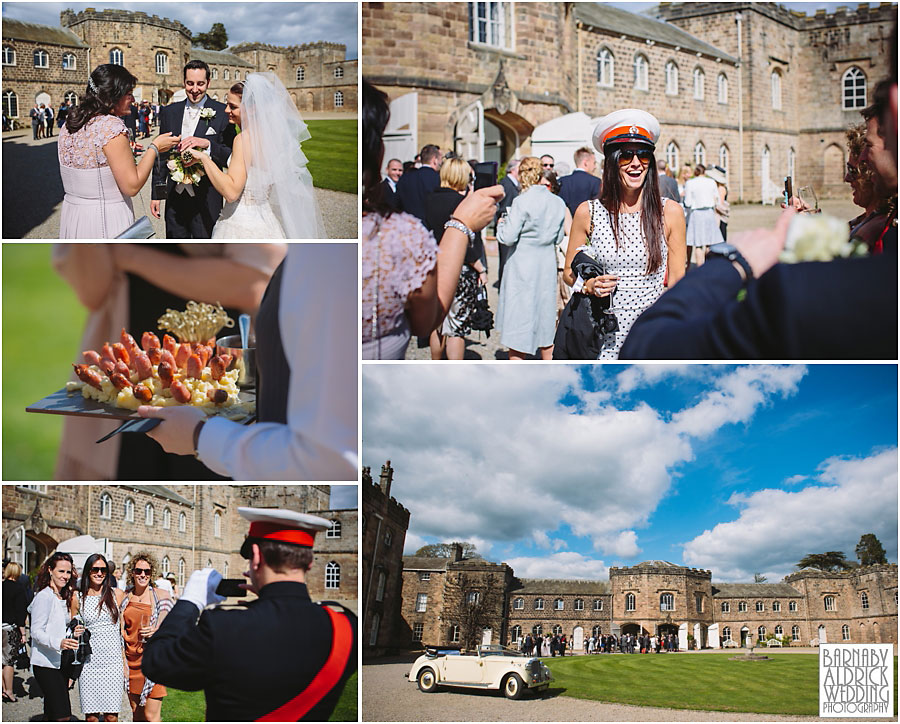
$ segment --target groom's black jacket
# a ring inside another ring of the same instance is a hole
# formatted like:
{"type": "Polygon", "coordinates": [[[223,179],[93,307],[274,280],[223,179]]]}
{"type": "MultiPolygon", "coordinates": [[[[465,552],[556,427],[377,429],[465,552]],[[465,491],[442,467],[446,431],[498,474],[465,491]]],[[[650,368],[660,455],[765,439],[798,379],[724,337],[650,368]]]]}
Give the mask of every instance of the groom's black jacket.
{"type": "MultiPolygon", "coordinates": [[[[176,193],[176,183],[170,178],[166,164],[168,153],[158,159],[154,167],[152,200],[166,200],[165,215],[167,238],[210,238],[213,226],[218,218],[223,204],[222,197],[205,177],[195,189],[193,198],[186,192],[176,193]]],[[[207,96],[204,108],[215,110],[215,115],[210,121],[200,117],[193,136],[210,140],[209,152],[212,159],[220,168],[225,166],[231,153],[234,136],[234,126],[229,125],[225,110],[225,105],[207,96]],[[214,132],[207,134],[211,128],[214,132]]],[[[186,101],[168,104],[159,111],[159,133],[169,132],[180,136],[186,101]]]]}

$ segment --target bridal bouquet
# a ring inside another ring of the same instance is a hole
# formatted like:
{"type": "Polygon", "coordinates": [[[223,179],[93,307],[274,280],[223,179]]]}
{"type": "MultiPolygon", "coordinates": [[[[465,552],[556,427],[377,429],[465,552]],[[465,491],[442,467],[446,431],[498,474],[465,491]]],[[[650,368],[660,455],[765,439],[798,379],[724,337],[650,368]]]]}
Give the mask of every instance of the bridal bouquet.
{"type": "Polygon", "coordinates": [[[189,185],[197,185],[205,174],[202,163],[197,163],[185,166],[195,160],[193,155],[189,150],[179,153],[174,151],[171,153],[166,165],[169,170],[169,174],[174,182],[189,185]]]}

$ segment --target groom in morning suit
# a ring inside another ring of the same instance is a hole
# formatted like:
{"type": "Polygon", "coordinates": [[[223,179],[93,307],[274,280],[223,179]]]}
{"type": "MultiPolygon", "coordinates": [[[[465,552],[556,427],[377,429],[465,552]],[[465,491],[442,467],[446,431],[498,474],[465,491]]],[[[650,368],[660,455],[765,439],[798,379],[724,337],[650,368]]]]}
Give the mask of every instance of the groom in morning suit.
{"type": "MultiPolygon", "coordinates": [[[[210,69],[204,61],[192,60],[184,67],[183,75],[186,100],[164,106],[159,112],[159,133],[169,132],[181,137],[177,152],[192,149],[209,154],[220,168],[225,167],[230,156],[234,135],[234,127],[229,125],[225,110],[225,105],[212,99],[206,94],[210,77],[210,69]],[[212,118],[204,118],[200,115],[205,108],[215,112],[212,118]]],[[[160,200],[165,200],[166,238],[211,238],[212,230],[222,210],[223,200],[207,178],[203,177],[197,186],[189,187],[193,194],[182,184],[176,184],[169,175],[166,165],[167,158],[159,158],[154,166],[151,214],[160,219],[160,200]]]]}

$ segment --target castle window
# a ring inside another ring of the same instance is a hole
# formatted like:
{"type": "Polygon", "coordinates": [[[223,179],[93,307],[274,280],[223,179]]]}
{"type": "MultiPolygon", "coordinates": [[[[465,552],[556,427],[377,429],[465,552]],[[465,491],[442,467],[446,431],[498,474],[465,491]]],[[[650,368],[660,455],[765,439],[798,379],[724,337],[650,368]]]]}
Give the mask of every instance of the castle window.
{"type": "Polygon", "coordinates": [[[532,632],[535,637],[539,637],[542,636],[542,626],[543,625],[539,624],[533,627],[532,632]]]}
{"type": "Polygon", "coordinates": [[[771,98],[772,108],[778,110],[782,109],[781,74],[780,70],[774,70],[771,74],[770,78],[771,92],[771,98]]]}
{"type": "Polygon", "coordinates": [[[729,154],[727,146],[723,144],[719,147],[718,161],[718,165],[724,170],[727,178],[729,154]]]}
{"type": "Polygon", "coordinates": [[[861,608],[866,611],[869,607],[869,602],[867,592],[862,592],[860,597],[861,603],[861,608]]]}
{"type": "Polygon", "coordinates": [[[675,607],[674,606],[674,598],[673,594],[669,593],[663,593],[660,597],[660,611],[673,611],[675,607]]]}
{"type": "Polygon", "coordinates": [[[153,505],[148,503],[145,507],[145,526],[153,526],[154,522],[154,509],[153,505]]]}
{"type": "Polygon", "coordinates": [[[178,578],[179,586],[183,588],[185,581],[185,562],[183,558],[179,560],[178,569],[178,578]]]}
{"type": "Polygon", "coordinates": [[[375,599],[377,601],[383,601],[386,582],[386,575],[382,570],[378,576],[375,599]]]}
{"type": "Polygon", "coordinates": [[[724,73],[720,73],[717,78],[718,102],[720,104],[728,104],[728,82],[727,77],[724,73]]]}
{"type": "Polygon", "coordinates": [[[459,643],[461,638],[460,633],[460,625],[453,625],[451,628],[451,643],[459,643]]]}
{"type": "Polygon", "coordinates": [[[62,70],[76,70],[76,56],[71,53],[64,53],[62,57],[62,70]]]}
{"type": "Polygon", "coordinates": [[[671,60],[666,63],[665,70],[665,79],[666,95],[678,95],[678,65],[673,61],[671,60]]]}
{"type": "Polygon", "coordinates": [[[694,147],[693,153],[694,165],[706,165],[705,147],[702,142],[698,142],[694,147]]]}
{"type": "Polygon", "coordinates": [[[592,629],[592,637],[596,639],[602,635],[602,627],[598,625],[595,625],[592,629]]]}
{"type": "Polygon", "coordinates": [[[218,78],[218,68],[213,67],[215,68],[211,68],[211,79],[213,80],[217,80],[218,78]]]}
{"type": "Polygon", "coordinates": [[[124,518],[126,522],[134,522],[134,501],[130,498],[126,498],[124,505],[124,518]]]}
{"type": "Polygon", "coordinates": [[[325,537],[335,539],[341,537],[341,522],[336,519],[331,521],[331,525],[327,531],[325,537]]]}
{"type": "Polygon", "coordinates": [[[226,68],[227,69],[223,69],[223,80],[227,80],[226,81],[230,80],[230,70],[226,68]]]}
{"type": "Polygon", "coordinates": [[[613,87],[614,83],[614,57],[609,49],[605,48],[601,48],[598,52],[597,57],[597,79],[598,85],[605,87],[613,87]]]}
{"type": "Polygon", "coordinates": [[[695,593],[695,608],[697,613],[703,613],[703,595],[700,593],[695,593]]]}
{"type": "Polygon", "coordinates": [[[543,610],[544,608],[544,599],[542,598],[536,598],[534,602],[534,610],[543,610]]]}
{"type": "Polygon", "coordinates": [[[841,628],[842,634],[842,641],[850,641],[850,630],[849,625],[845,624],[841,628]]]}
{"type": "Polygon", "coordinates": [[[305,68],[302,66],[298,66],[296,69],[296,81],[301,82],[305,80],[305,68]]]}
{"type": "Polygon", "coordinates": [[[517,625],[512,628],[511,633],[511,643],[517,643],[522,637],[522,627],[519,625],[517,625]]]}
{"type": "Polygon", "coordinates": [[[161,568],[162,576],[165,577],[170,571],[170,560],[168,556],[163,556],[161,563],[161,568]]]}
{"type": "Polygon", "coordinates": [[[214,520],[214,537],[221,537],[221,515],[219,511],[215,511],[213,516],[214,520]]]}
{"type": "Polygon", "coordinates": [[[780,625],[776,625],[774,629],[774,634],[779,637],[783,635],[783,627],[780,625]]]}
{"type": "Polygon", "coordinates": [[[835,596],[824,596],[824,605],[825,611],[836,611],[835,600],[835,596]]]}
{"type": "Polygon", "coordinates": [[[778,601],[774,601],[772,604],[772,611],[775,612],[780,612],[781,610],[781,603],[778,601]]]}
{"type": "Polygon", "coordinates": [[[466,603],[470,605],[477,605],[480,600],[480,592],[476,591],[472,591],[467,594],[466,599],[466,603]]]}
{"type": "MultiPolygon", "coordinates": [[[[103,518],[110,519],[112,514],[112,501],[111,496],[107,493],[103,493],[100,497],[100,517],[103,518]]],[[[3,113],[9,115],[4,104],[4,106],[3,113]]]]}
{"type": "Polygon", "coordinates": [[[563,599],[559,598],[558,598],[554,600],[554,610],[555,610],[559,611],[564,610],[564,603],[563,599]]]}
{"type": "Polygon", "coordinates": [[[747,603],[744,601],[740,601],[738,605],[738,611],[741,612],[746,612],[747,610],[747,603]]]}
{"type": "Polygon", "coordinates": [[[524,598],[518,597],[514,600],[514,604],[513,608],[516,610],[524,610],[524,598]]]}
{"type": "Polygon", "coordinates": [[[386,548],[390,548],[392,544],[393,536],[392,532],[389,528],[385,530],[384,539],[384,545],[386,548]]]}
{"type": "Polygon", "coordinates": [[[510,50],[512,49],[512,15],[510,2],[468,2],[469,41],[510,50]]]}
{"type": "Polygon", "coordinates": [[[726,601],[725,601],[721,603],[721,612],[725,613],[729,613],[730,611],[730,603],[726,601]]]}
{"type": "Polygon", "coordinates": [[[665,154],[667,166],[677,173],[679,166],[679,150],[677,144],[673,141],[666,145],[665,154]]]}
{"type": "Polygon", "coordinates": [[[70,105],[77,105],[78,101],[77,94],[73,91],[67,91],[64,96],[64,100],[70,105]]]}
{"type": "Polygon", "coordinates": [[[791,631],[791,637],[792,641],[800,641],[800,629],[798,625],[793,625],[791,631]]]}
{"type": "Polygon", "coordinates": [[[14,48],[12,46],[4,45],[2,48],[2,65],[16,65],[16,56],[14,48]]]}
{"type": "Polygon", "coordinates": [[[633,593],[628,593],[625,597],[625,611],[634,611],[636,607],[635,602],[635,597],[633,593]]]}
{"type": "Polygon", "coordinates": [[[186,532],[186,515],[182,511],[179,515],[179,532],[186,532]]]}
{"type": "Polygon", "coordinates": [[[228,577],[229,565],[228,561],[226,560],[223,565],[223,578],[227,578],[228,577]]]}
{"type": "Polygon", "coordinates": [[[866,79],[864,73],[859,68],[854,66],[845,71],[842,77],[842,110],[848,110],[863,109],[866,105],[866,79]]]}
{"type": "Polygon", "coordinates": [[[163,529],[168,530],[171,526],[171,513],[170,508],[166,507],[163,512],[163,529]]]}
{"type": "Polygon", "coordinates": [[[158,52],[156,55],[156,73],[164,75],[168,74],[169,72],[168,56],[162,52],[158,52]]]}
{"type": "Polygon", "coordinates": [[[40,49],[36,49],[33,54],[34,67],[39,68],[49,68],[49,54],[44,50],[40,49]]]}
{"type": "Polygon", "coordinates": [[[602,611],[603,609],[603,603],[602,599],[595,599],[593,603],[593,610],[596,611],[602,611]]]}
{"type": "Polygon", "coordinates": [[[417,596],[415,610],[417,612],[425,612],[427,608],[427,601],[428,597],[427,594],[418,594],[417,596]]]}
{"type": "Polygon", "coordinates": [[[763,640],[765,639],[766,635],[766,627],[764,626],[760,626],[759,625],[757,635],[758,633],[758,640],[762,641],[763,640]]]}
{"type": "Polygon", "coordinates": [[[235,69],[234,78],[236,80],[240,80],[240,71],[236,70],[235,69]]]}
{"type": "Polygon", "coordinates": [[[336,589],[340,587],[340,565],[333,561],[330,562],[325,565],[325,589],[336,589]]]}
{"type": "Polygon", "coordinates": [[[377,643],[378,634],[380,623],[380,614],[376,612],[373,614],[371,626],[370,630],[369,645],[374,647],[377,643]]]}
{"type": "Polygon", "coordinates": [[[756,612],[762,612],[765,610],[764,603],[761,601],[757,601],[755,605],[755,608],[756,612]]]}
{"type": "Polygon", "coordinates": [[[413,625],[413,641],[421,642],[423,637],[424,624],[420,622],[413,625]]]}
{"type": "Polygon", "coordinates": [[[562,626],[558,624],[555,624],[552,630],[554,636],[558,636],[562,635],[562,626]]]}
{"type": "Polygon", "coordinates": [[[705,92],[705,74],[701,68],[698,67],[693,70],[693,96],[695,100],[703,100],[705,92]]]}
{"type": "Polygon", "coordinates": [[[123,56],[122,49],[114,48],[110,50],[109,56],[109,60],[110,64],[119,65],[123,65],[123,56]]]}
{"type": "Polygon", "coordinates": [[[431,572],[420,572],[419,577],[420,581],[429,581],[431,576],[431,572]]]}
{"type": "Polygon", "coordinates": [[[19,488],[45,494],[47,493],[47,485],[28,484],[18,486],[19,488]]]}
{"type": "Polygon", "coordinates": [[[730,627],[726,626],[722,628],[722,637],[723,641],[731,641],[731,631],[730,627]]]}
{"type": "Polygon", "coordinates": [[[649,64],[647,58],[641,54],[637,54],[634,58],[633,68],[634,78],[634,82],[633,87],[638,90],[649,90],[649,84],[648,80],[649,64]]]}
{"type": "Polygon", "coordinates": [[[343,92],[339,90],[334,93],[334,107],[337,108],[343,107],[344,103],[344,96],[343,92]]]}
{"type": "Polygon", "coordinates": [[[574,604],[574,609],[577,611],[583,611],[584,609],[584,603],[583,599],[575,599],[574,604]]]}
{"type": "Polygon", "coordinates": [[[342,79],[344,75],[344,70],[342,66],[336,66],[334,69],[334,78],[337,79],[342,79]]]}
{"type": "Polygon", "coordinates": [[[795,601],[789,601],[789,611],[792,612],[796,612],[797,610],[797,602],[795,601]]]}

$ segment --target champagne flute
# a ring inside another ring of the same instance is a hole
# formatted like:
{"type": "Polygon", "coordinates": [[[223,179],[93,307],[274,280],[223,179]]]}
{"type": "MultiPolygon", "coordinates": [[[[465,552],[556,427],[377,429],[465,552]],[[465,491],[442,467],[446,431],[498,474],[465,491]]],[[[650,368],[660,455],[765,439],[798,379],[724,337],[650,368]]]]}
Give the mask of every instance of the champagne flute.
{"type": "Polygon", "coordinates": [[[811,185],[807,185],[800,188],[798,193],[800,198],[809,208],[809,213],[819,213],[818,202],[817,196],[814,189],[811,185]]]}
{"type": "Polygon", "coordinates": [[[76,616],[71,620],[74,625],[72,629],[72,638],[76,639],[79,643],[79,646],[75,648],[74,653],[73,666],[81,663],[79,659],[80,643],[81,635],[76,633],[78,626],[83,625],[79,617],[76,616]]]}
{"type": "Polygon", "coordinates": [[[144,635],[143,630],[145,628],[150,624],[150,618],[149,614],[141,614],[140,619],[140,623],[139,638],[142,645],[145,642],[146,638],[144,635]]]}

